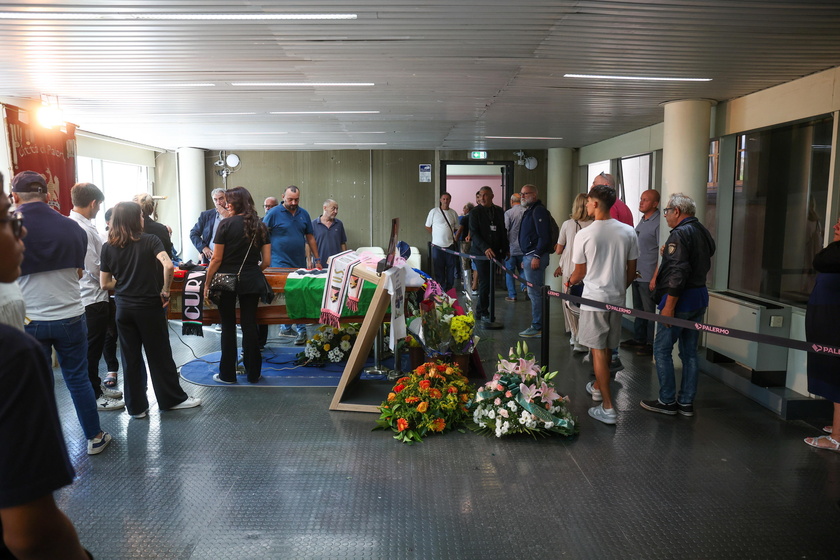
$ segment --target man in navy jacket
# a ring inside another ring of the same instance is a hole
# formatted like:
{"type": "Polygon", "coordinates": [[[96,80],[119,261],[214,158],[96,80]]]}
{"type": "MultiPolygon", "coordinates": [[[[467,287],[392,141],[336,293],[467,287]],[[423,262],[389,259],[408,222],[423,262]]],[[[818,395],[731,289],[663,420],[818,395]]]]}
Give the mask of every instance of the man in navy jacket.
{"type": "Polygon", "coordinates": [[[522,219],[519,232],[519,244],[523,254],[523,266],[525,279],[532,284],[528,288],[528,294],[531,302],[532,324],[518,335],[523,337],[540,337],[542,326],[542,294],[541,289],[544,284],[545,271],[549,260],[549,254],[553,249],[557,239],[551,239],[550,230],[550,213],[538,198],[538,189],[533,185],[528,184],[521,188],[521,204],[525,209],[522,219]]]}
{"type": "Polygon", "coordinates": [[[200,254],[200,263],[209,263],[213,253],[215,232],[221,220],[228,217],[225,189],[218,188],[213,190],[211,194],[215,207],[201,213],[197,222],[190,231],[190,238],[193,244],[200,254]]]}

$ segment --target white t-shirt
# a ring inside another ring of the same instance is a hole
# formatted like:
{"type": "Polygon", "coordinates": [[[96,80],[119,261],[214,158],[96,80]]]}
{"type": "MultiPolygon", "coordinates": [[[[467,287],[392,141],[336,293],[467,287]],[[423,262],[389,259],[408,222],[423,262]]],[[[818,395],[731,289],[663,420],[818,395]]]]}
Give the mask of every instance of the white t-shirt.
{"type": "MultiPolygon", "coordinates": [[[[607,220],[597,220],[577,233],[574,241],[572,259],[573,264],[587,264],[587,270],[584,280],[584,287],[582,297],[618,306],[624,306],[626,289],[626,267],[628,261],[637,259],[639,255],[638,243],[635,229],[612,218],[607,220]]],[[[581,310],[598,311],[606,310],[582,305],[581,310]]]]}
{"type": "Polygon", "coordinates": [[[457,212],[451,208],[444,211],[438,207],[431,209],[426,220],[425,227],[432,227],[432,243],[439,247],[448,247],[454,243],[454,232],[459,228],[457,212]],[[447,218],[444,218],[444,212],[447,218]]]}

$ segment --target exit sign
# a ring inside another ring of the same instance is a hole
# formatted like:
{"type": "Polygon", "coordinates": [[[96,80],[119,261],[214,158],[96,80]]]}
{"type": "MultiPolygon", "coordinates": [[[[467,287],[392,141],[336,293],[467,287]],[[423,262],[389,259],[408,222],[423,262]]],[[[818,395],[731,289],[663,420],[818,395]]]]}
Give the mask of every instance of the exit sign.
{"type": "Polygon", "coordinates": [[[487,152],[485,151],[471,151],[470,154],[470,158],[473,159],[486,159],[487,157],[487,152]]]}

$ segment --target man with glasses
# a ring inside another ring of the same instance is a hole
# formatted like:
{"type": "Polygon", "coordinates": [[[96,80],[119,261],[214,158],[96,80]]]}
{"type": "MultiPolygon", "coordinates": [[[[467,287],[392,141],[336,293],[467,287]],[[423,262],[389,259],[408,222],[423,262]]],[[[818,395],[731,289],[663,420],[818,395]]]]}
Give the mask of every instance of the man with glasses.
{"type": "Polygon", "coordinates": [[[530,326],[518,335],[528,338],[540,337],[542,328],[542,294],[541,289],[544,284],[545,272],[549,259],[549,253],[554,249],[557,239],[551,239],[550,214],[546,208],[539,199],[537,188],[533,185],[529,184],[523,186],[520,191],[521,203],[525,209],[519,231],[519,245],[523,255],[523,272],[526,280],[532,285],[528,287],[528,293],[531,303],[532,320],[530,326]]]}
{"type": "Polygon", "coordinates": [[[209,263],[212,258],[213,253],[215,233],[221,220],[229,216],[226,200],[225,190],[221,188],[216,188],[210,193],[214,203],[214,208],[208,210],[201,213],[197,222],[190,231],[190,238],[193,244],[200,254],[200,263],[209,263]]]}
{"type": "MultiPolygon", "coordinates": [[[[655,281],[655,298],[659,303],[660,315],[696,322],[702,322],[708,303],[708,291],[706,287],[706,277],[711,267],[711,258],[715,251],[716,245],[709,231],[695,218],[696,206],[694,200],[682,193],[672,194],[663,212],[668,226],[672,228],[663,250],[662,258],[655,281]]],[[[696,394],[698,379],[697,349],[700,331],[659,323],[656,330],[653,351],[660,387],[658,400],[643,400],[640,404],[645,410],[670,415],[694,416],[693,402],[696,394]],[[673,345],[679,341],[679,354],[683,365],[680,392],[676,392],[675,374],[672,355],[673,345]]]]}
{"type": "Polygon", "coordinates": [[[279,201],[276,197],[270,196],[272,197],[267,197],[264,201],[264,210],[266,214],[267,212],[273,208],[279,205],[279,201]]]}

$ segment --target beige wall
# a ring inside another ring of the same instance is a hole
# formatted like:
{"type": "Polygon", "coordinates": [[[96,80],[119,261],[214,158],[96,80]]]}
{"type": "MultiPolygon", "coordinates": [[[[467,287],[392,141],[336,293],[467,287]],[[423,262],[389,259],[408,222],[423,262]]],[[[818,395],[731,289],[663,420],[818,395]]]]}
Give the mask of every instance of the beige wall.
{"type": "MultiPolygon", "coordinates": [[[[428,267],[428,242],[431,238],[423,226],[429,210],[437,204],[439,189],[439,160],[465,161],[469,155],[464,151],[450,151],[418,150],[414,151],[386,150],[369,151],[343,150],[339,151],[236,151],[242,164],[227,180],[227,187],[244,186],[251,192],[260,212],[263,199],[268,196],[281,197],[286,186],[293,184],[301,189],[301,205],[314,218],[321,213],[322,203],[328,197],[339,202],[339,217],[344,223],[350,248],[373,245],[387,248],[391,218],[400,218],[400,239],[421,250],[424,267],[428,267]],[[419,180],[420,164],[432,164],[432,182],[422,184],[419,180]]],[[[546,183],[546,150],[529,150],[527,154],[538,158],[539,164],[535,170],[528,170],[523,166],[515,166],[514,183],[516,189],[529,182],[544,187],[546,183]]],[[[206,207],[211,205],[209,191],[224,185],[214,163],[218,158],[217,152],[207,152],[205,162],[207,184],[206,207]]],[[[502,161],[517,161],[513,151],[495,151],[488,154],[488,159],[502,161]]],[[[188,229],[194,224],[183,224],[188,229]]]]}

